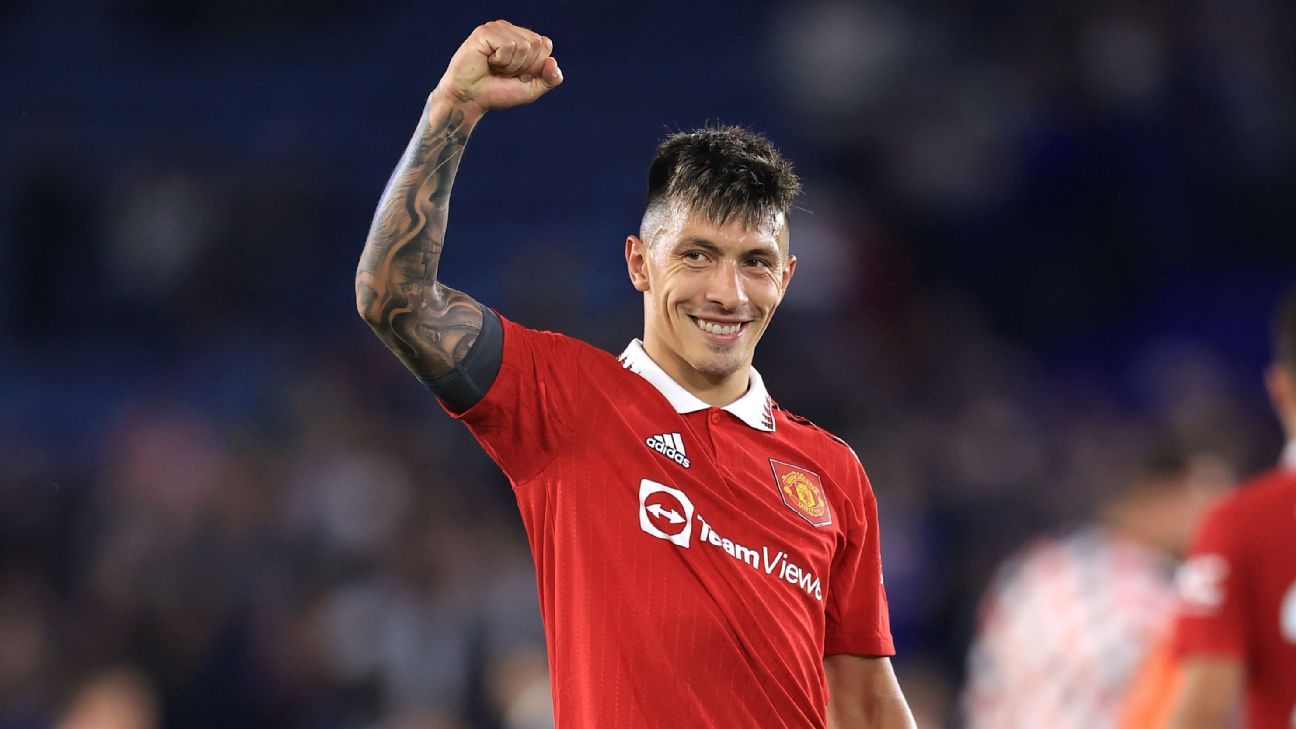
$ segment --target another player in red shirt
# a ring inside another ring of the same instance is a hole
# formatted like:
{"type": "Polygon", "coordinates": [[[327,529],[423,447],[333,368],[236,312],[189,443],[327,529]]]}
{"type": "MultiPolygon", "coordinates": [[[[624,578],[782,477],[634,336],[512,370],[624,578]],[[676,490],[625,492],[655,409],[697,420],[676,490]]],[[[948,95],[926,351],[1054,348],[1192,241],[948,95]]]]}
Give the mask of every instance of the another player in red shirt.
{"type": "Polygon", "coordinates": [[[799,184],[789,165],[765,138],[733,126],[674,135],[660,145],[649,170],[649,195],[639,234],[627,237],[625,251],[630,280],[644,301],[644,334],[618,358],[569,337],[523,328],[437,281],[451,184],[469,135],[485,112],[531,102],[563,81],[548,39],[500,20],[478,27],[455,54],[383,196],[357,274],[357,307],[379,335],[471,430],[512,481],[536,565],[550,661],[556,722],[559,729],[735,729],[913,727],[889,661],[893,649],[882,580],[876,502],[866,475],[848,445],[775,405],[751,364],[753,352],[793,276],[787,216],[799,184]]]}
{"type": "Polygon", "coordinates": [[[1220,728],[1228,726],[1243,694],[1246,725],[1252,729],[1296,729],[1296,294],[1293,290],[1279,310],[1275,326],[1276,359],[1267,372],[1266,382],[1288,440],[1280,466],[1246,483],[1205,517],[1180,576],[1181,602],[1173,646],[1180,659],[1179,687],[1170,724],[1174,729],[1220,728]]]}

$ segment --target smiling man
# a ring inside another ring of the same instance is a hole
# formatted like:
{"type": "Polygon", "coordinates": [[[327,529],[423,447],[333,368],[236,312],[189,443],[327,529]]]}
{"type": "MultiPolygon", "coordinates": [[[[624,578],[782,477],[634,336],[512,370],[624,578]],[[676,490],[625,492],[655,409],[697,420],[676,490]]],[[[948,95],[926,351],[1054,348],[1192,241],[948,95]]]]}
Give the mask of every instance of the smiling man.
{"type": "Polygon", "coordinates": [[[893,652],[881,568],[876,501],[864,471],[848,445],[775,404],[752,364],[753,352],[794,276],[787,215],[800,186],[790,166],[764,137],[733,126],[672,135],[659,146],[649,169],[648,198],[639,234],[628,236],[624,249],[630,280],[644,301],[644,332],[618,358],[566,336],[521,327],[437,280],[451,188],[468,136],[486,111],[530,103],[562,82],[551,40],[497,20],[477,28],[453,56],[381,201],[356,275],[357,308],[382,339],[469,429],[511,480],[536,564],[558,729],[849,729],[914,726],[888,659],[893,652]]]}
{"type": "Polygon", "coordinates": [[[765,138],[737,127],[723,127],[673,135],[660,145],[650,167],[648,200],[638,236],[627,237],[625,254],[633,286],[644,294],[644,352],[678,383],[704,401],[722,407],[746,393],[754,349],[779,304],[795,269],[796,259],[788,254],[787,210],[800,186],[790,167],[765,138]]]}

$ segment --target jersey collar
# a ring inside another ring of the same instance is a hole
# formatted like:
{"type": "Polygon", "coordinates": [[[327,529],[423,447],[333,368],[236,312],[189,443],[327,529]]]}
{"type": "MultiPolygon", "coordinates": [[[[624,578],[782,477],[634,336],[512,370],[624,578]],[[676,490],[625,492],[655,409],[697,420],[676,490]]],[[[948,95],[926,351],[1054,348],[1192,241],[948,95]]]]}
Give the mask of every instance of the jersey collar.
{"type": "MultiPolygon", "coordinates": [[[[671,404],[678,413],[685,414],[708,409],[709,405],[688,391],[674,380],[646,353],[640,340],[635,338],[618,358],[625,368],[641,376],[656,388],[671,404]]],[[[766,432],[775,432],[775,422],[772,410],[773,405],[757,369],[751,367],[749,388],[745,394],[722,409],[732,414],[753,429],[766,432]]]]}

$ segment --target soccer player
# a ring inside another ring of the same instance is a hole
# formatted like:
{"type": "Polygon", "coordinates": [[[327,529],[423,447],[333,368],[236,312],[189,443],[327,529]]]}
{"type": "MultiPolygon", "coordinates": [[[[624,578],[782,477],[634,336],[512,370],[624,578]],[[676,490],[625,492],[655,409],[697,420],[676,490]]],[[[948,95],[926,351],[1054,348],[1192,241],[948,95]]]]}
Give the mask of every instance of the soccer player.
{"type": "Polygon", "coordinates": [[[1165,633],[1175,605],[1174,563],[1184,552],[1198,516],[1232,479],[1231,472],[1218,458],[1167,444],[1150,450],[1128,486],[1103,500],[1097,520],[1069,533],[1040,539],[1006,562],[984,597],[978,627],[969,655],[967,681],[962,699],[967,729],[1016,729],[1020,727],[1047,727],[1051,729],[1116,729],[1121,718],[1129,683],[1149,651],[1165,633]]]}
{"type": "Polygon", "coordinates": [[[893,650],[882,580],[876,500],[863,470],[849,446],[775,404],[750,361],[793,275],[796,259],[789,255],[789,207],[800,186],[789,165],[765,138],[737,127],[674,134],[660,145],[648,171],[648,198],[639,234],[627,237],[624,250],[631,285],[643,295],[644,333],[617,358],[572,338],[524,328],[438,281],[450,190],[468,137],[485,112],[532,102],[563,82],[550,39],[501,20],[477,27],[453,56],[381,201],[357,271],[357,308],[382,339],[471,431],[511,480],[536,564],[557,724],[560,729],[735,729],[912,727],[913,721],[888,660],[893,650]]]}
{"type": "Polygon", "coordinates": [[[1179,579],[1181,597],[1173,648],[1179,657],[1178,693],[1171,712],[1170,726],[1176,729],[1220,728],[1228,726],[1238,704],[1242,702],[1249,729],[1296,729],[1296,288],[1279,307],[1274,328],[1275,360],[1266,371],[1266,385],[1288,441],[1278,467],[1249,481],[1205,515],[1179,579]]]}

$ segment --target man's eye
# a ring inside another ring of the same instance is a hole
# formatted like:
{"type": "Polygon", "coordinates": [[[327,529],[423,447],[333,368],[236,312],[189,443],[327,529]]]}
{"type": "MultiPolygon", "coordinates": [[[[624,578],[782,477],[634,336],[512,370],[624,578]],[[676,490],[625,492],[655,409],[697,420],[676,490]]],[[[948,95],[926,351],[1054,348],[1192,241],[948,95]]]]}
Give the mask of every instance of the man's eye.
{"type": "Polygon", "coordinates": [[[747,259],[746,264],[749,266],[766,268],[770,266],[770,262],[765,259],[759,258],[750,258],[752,259],[747,259]]]}
{"type": "Polygon", "coordinates": [[[700,262],[705,260],[705,255],[703,252],[694,250],[684,253],[683,257],[687,260],[693,262],[700,262]]]}

